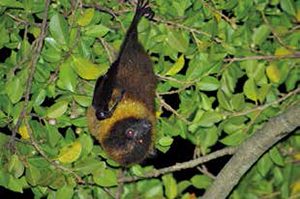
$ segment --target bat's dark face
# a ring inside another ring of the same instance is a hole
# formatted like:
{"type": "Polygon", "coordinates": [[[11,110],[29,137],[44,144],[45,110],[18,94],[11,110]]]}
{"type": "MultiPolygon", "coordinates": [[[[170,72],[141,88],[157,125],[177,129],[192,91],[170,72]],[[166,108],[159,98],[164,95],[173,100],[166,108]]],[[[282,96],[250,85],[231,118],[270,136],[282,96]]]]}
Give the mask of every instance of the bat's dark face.
{"type": "Polygon", "coordinates": [[[144,119],[128,118],[115,123],[104,142],[104,148],[109,151],[113,159],[117,160],[121,165],[128,165],[133,163],[137,163],[144,159],[148,151],[151,144],[151,137],[152,125],[149,120],[144,119]]]}

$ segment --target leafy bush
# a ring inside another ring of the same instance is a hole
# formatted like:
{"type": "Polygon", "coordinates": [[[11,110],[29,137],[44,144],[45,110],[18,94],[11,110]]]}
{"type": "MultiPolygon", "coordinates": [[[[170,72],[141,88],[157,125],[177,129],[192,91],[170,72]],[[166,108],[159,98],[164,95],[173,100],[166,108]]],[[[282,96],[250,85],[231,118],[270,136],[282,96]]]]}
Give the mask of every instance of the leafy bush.
{"type": "MultiPolygon", "coordinates": [[[[224,148],[238,146],[260,129],[273,117],[299,102],[300,52],[300,1],[288,0],[258,0],[232,1],[216,0],[212,1],[198,0],[175,1],[169,0],[155,0],[150,3],[156,14],[153,22],[143,19],[139,25],[139,40],[150,54],[159,81],[157,89],[157,136],[155,148],[165,154],[172,146],[175,137],[188,140],[195,146],[195,161],[202,160],[194,165],[190,162],[166,169],[155,170],[153,165],[142,166],[136,165],[126,170],[123,177],[118,172],[119,166],[107,157],[100,146],[94,142],[87,128],[85,112],[87,107],[91,105],[93,86],[97,77],[105,74],[114,59],[133,16],[134,3],[126,3],[116,0],[96,2],[92,0],[74,1],[60,0],[56,1],[28,0],[0,0],[0,76],[0,141],[2,148],[0,155],[0,185],[10,190],[21,193],[30,187],[36,198],[110,198],[121,193],[123,198],[196,198],[196,194],[186,191],[188,187],[205,190],[211,185],[215,177],[208,171],[212,170],[201,165],[198,172],[189,180],[179,181],[171,174],[176,170],[198,166],[218,146],[222,146],[226,152],[222,155],[233,154],[237,148],[224,148]],[[13,133],[17,133],[17,138],[14,143],[10,139],[13,133]],[[178,98],[179,104],[165,103],[178,98]]],[[[292,196],[299,197],[300,183],[299,151],[300,139],[298,128],[287,138],[266,152],[244,177],[229,198],[254,198],[271,197],[286,198],[292,196]]],[[[285,127],[280,123],[273,127],[280,129],[285,127]]]]}

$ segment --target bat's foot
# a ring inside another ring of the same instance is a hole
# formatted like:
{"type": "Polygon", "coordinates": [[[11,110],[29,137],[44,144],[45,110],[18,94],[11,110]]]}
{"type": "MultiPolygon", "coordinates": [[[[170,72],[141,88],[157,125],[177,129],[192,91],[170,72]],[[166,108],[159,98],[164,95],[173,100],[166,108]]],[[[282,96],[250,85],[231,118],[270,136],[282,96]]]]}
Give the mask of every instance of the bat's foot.
{"type": "Polygon", "coordinates": [[[149,0],[145,1],[143,0],[139,0],[137,4],[137,12],[141,14],[141,16],[145,16],[146,18],[150,20],[154,17],[154,13],[150,7],[149,2],[149,0]]]}

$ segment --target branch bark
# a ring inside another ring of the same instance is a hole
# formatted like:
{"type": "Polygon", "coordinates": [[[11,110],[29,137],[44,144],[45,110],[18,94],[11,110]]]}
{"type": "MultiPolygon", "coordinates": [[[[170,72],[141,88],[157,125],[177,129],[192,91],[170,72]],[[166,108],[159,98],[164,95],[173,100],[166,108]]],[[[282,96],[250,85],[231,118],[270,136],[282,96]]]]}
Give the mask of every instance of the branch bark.
{"type": "Polygon", "coordinates": [[[47,20],[50,3],[50,0],[46,0],[45,5],[45,7],[43,19],[40,35],[35,46],[34,47],[34,53],[31,60],[29,64],[30,72],[27,82],[26,87],[26,91],[24,95],[24,104],[20,115],[18,119],[17,123],[12,131],[12,136],[9,142],[9,147],[11,152],[15,154],[15,142],[16,134],[21,124],[22,119],[26,116],[26,110],[28,106],[29,102],[31,89],[33,81],[34,74],[36,69],[37,63],[39,59],[42,49],[44,40],[46,36],[47,28],[47,20]]]}
{"type": "Polygon", "coordinates": [[[259,158],[263,154],[275,144],[290,133],[297,127],[300,126],[300,105],[299,103],[287,109],[286,112],[270,119],[264,126],[261,130],[259,130],[250,138],[242,143],[238,148],[236,152],[229,162],[225,166],[218,175],[216,179],[212,185],[205,193],[202,199],[221,199],[226,198],[231,191],[241,178],[248,170],[259,158]]]}
{"type": "Polygon", "coordinates": [[[144,174],[142,177],[135,176],[123,177],[118,179],[118,183],[125,182],[132,182],[143,179],[148,178],[156,177],[164,174],[172,172],[179,171],[183,169],[193,168],[199,165],[217,158],[227,155],[231,155],[235,153],[236,149],[235,147],[229,147],[222,149],[209,154],[204,156],[202,156],[196,159],[181,163],[177,163],[173,166],[167,167],[160,169],[154,169],[154,170],[144,174]]]}

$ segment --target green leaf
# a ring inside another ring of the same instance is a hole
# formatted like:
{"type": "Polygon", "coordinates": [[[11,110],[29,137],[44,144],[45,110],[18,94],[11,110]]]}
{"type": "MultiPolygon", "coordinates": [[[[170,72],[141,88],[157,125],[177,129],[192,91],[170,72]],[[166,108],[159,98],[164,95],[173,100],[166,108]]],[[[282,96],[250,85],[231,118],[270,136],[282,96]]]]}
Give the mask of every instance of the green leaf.
{"type": "Polygon", "coordinates": [[[167,75],[174,75],[178,73],[183,67],[185,63],[184,55],[181,55],[178,59],[166,74],[167,75]]]}
{"type": "Polygon", "coordinates": [[[44,65],[40,64],[38,64],[34,75],[34,80],[36,80],[38,82],[47,82],[50,78],[50,72],[49,67],[45,67],[44,65]]]}
{"type": "Polygon", "coordinates": [[[41,176],[42,176],[39,180],[39,186],[47,186],[53,183],[56,178],[57,178],[59,174],[58,175],[58,171],[49,169],[41,169],[41,176]]]}
{"type": "Polygon", "coordinates": [[[215,123],[219,122],[222,118],[222,114],[218,112],[214,111],[209,111],[205,112],[202,116],[200,120],[199,125],[205,127],[209,127],[213,125],[215,123]]]}
{"type": "Polygon", "coordinates": [[[205,131],[204,131],[199,134],[201,138],[202,139],[199,139],[200,146],[204,148],[207,148],[214,145],[218,140],[218,129],[214,126],[210,128],[209,128],[205,131]]]}
{"type": "Polygon", "coordinates": [[[180,181],[182,182],[178,183],[178,193],[180,194],[184,193],[182,192],[191,185],[191,182],[187,180],[183,180],[185,181],[180,181]]]}
{"type": "Polygon", "coordinates": [[[74,193],[74,191],[73,187],[65,185],[65,186],[62,187],[58,189],[56,194],[56,198],[67,199],[71,199],[74,193]]]}
{"type": "Polygon", "coordinates": [[[41,176],[40,171],[35,167],[29,164],[27,168],[26,169],[25,175],[26,177],[27,182],[33,186],[36,186],[37,185],[39,180],[41,176]]]}
{"type": "Polygon", "coordinates": [[[139,189],[140,193],[143,193],[143,197],[146,198],[159,198],[163,196],[163,190],[161,181],[157,179],[153,179],[145,181],[141,181],[138,183],[143,183],[142,187],[139,189]]]}
{"type": "Polygon", "coordinates": [[[241,110],[245,107],[246,104],[245,103],[244,95],[241,93],[233,95],[233,97],[231,99],[230,103],[234,110],[240,111],[241,110]]]}
{"type": "Polygon", "coordinates": [[[203,77],[197,84],[200,90],[205,91],[213,91],[218,90],[220,86],[220,82],[214,77],[210,76],[206,76],[208,77],[203,77]]]}
{"type": "Polygon", "coordinates": [[[84,117],[79,117],[71,120],[71,123],[75,125],[77,127],[87,127],[87,119],[84,115],[84,117]]]}
{"type": "Polygon", "coordinates": [[[81,141],[82,149],[84,154],[82,155],[86,155],[88,154],[92,151],[93,147],[93,141],[91,137],[91,136],[82,133],[79,139],[80,143],[81,141]]]}
{"type": "Polygon", "coordinates": [[[217,93],[217,98],[220,105],[222,107],[227,110],[232,110],[232,108],[231,108],[229,99],[227,97],[221,89],[219,89],[217,93]]]}
{"type": "Polygon", "coordinates": [[[110,30],[110,29],[105,26],[101,24],[97,25],[89,26],[85,31],[85,35],[93,37],[102,37],[106,35],[110,30]]]}
{"type": "Polygon", "coordinates": [[[63,115],[66,111],[68,107],[68,102],[64,101],[60,101],[56,103],[50,107],[49,108],[47,111],[47,115],[46,116],[50,118],[57,118],[63,115]]]}
{"type": "Polygon", "coordinates": [[[74,170],[78,172],[81,172],[86,175],[90,174],[95,171],[105,169],[106,166],[105,163],[95,159],[89,158],[86,159],[81,161],[75,165],[74,170]]]}
{"type": "Polygon", "coordinates": [[[18,1],[12,0],[0,0],[0,6],[12,8],[22,8],[24,7],[23,4],[18,1]]]}
{"type": "Polygon", "coordinates": [[[69,38],[68,29],[68,24],[66,20],[65,20],[63,16],[57,13],[58,14],[55,14],[51,17],[49,25],[50,26],[50,30],[51,34],[56,41],[62,45],[67,45],[68,43],[69,38]]]}
{"type": "Polygon", "coordinates": [[[179,129],[173,124],[175,123],[173,123],[168,120],[164,118],[162,118],[161,121],[162,126],[162,130],[165,132],[168,132],[168,135],[175,136],[177,136],[179,133],[179,129]]]}
{"type": "Polygon", "coordinates": [[[7,188],[13,191],[23,193],[22,182],[22,180],[21,179],[17,179],[12,176],[10,176],[9,181],[7,188]]]}
{"type": "Polygon", "coordinates": [[[80,95],[73,95],[75,101],[80,105],[84,107],[88,107],[90,106],[92,102],[92,98],[90,96],[80,95]]]}
{"type": "MultiPolygon", "coordinates": [[[[277,56],[283,56],[292,55],[293,53],[293,51],[292,50],[287,48],[288,47],[280,46],[276,48],[274,55],[277,56]]],[[[295,47],[291,47],[292,49],[295,47]]]]}
{"type": "Polygon", "coordinates": [[[255,82],[253,78],[249,78],[245,83],[243,89],[244,93],[248,99],[250,99],[256,102],[257,102],[257,97],[258,99],[257,92],[257,88],[255,82]]]}
{"type": "Polygon", "coordinates": [[[80,14],[76,21],[78,25],[82,26],[86,26],[90,23],[94,16],[94,12],[95,13],[93,8],[89,8],[87,9],[82,12],[80,12],[80,14]]]}
{"type": "Polygon", "coordinates": [[[283,166],[285,165],[284,162],[283,158],[280,153],[278,149],[276,148],[278,147],[274,147],[270,150],[269,154],[273,162],[279,166],[283,166]]]}
{"type": "Polygon", "coordinates": [[[258,100],[261,102],[259,103],[263,103],[265,99],[268,94],[271,87],[271,84],[268,84],[264,85],[259,89],[258,94],[258,100]]]}
{"type": "Polygon", "coordinates": [[[163,176],[162,175],[163,184],[165,188],[165,193],[168,199],[171,199],[176,198],[177,194],[178,194],[177,185],[175,180],[171,174],[167,174],[163,176]]]}
{"type": "Polygon", "coordinates": [[[281,76],[280,72],[275,64],[276,63],[272,63],[267,67],[266,72],[266,73],[269,79],[273,82],[278,83],[280,81],[281,77],[281,76]]]}
{"type": "Polygon", "coordinates": [[[262,25],[258,28],[254,30],[254,32],[252,36],[253,43],[256,45],[260,45],[261,43],[265,41],[271,32],[268,26],[263,24],[264,25],[262,25]]]}
{"type": "Polygon", "coordinates": [[[212,98],[208,98],[208,96],[204,93],[200,93],[201,99],[201,105],[202,109],[207,110],[211,110],[212,108],[212,104],[215,100],[215,99],[214,97],[212,101],[212,98]]]}
{"type": "Polygon", "coordinates": [[[183,31],[172,30],[173,31],[169,30],[171,31],[168,31],[167,43],[175,50],[177,50],[179,52],[185,52],[187,50],[189,43],[188,39],[184,33],[183,31]]]}
{"type": "Polygon", "coordinates": [[[193,80],[200,77],[202,74],[204,69],[205,68],[201,67],[201,63],[206,59],[206,57],[198,53],[190,60],[189,65],[186,72],[186,76],[187,80],[193,80]]]}
{"type": "Polygon", "coordinates": [[[10,177],[9,173],[7,172],[8,171],[1,168],[0,171],[0,185],[6,187],[8,186],[8,184],[10,177]]]}
{"type": "Polygon", "coordinates": [[[274,170],[274,177],[276,182],[280,183],[280,184],[284,182],[284,178],[282,169],[278,167],[275,167],[274,170]]]}
{"type": "Polygon", "coordinates": [[[81,154],[82,148],[81,142],[78,140],[77,140],[62,148],[61,148],[59,153],[57,159],[58,160],[63,163],[70,163],[74,162],[79,158],[81,154]]]}
{"type": "Polygon", "coordinates": [[[196,175],[192,177],[191,180],[193,186],[199,189],[204,189],[208,188],[211,184],[212,183],[212,179],[204,175],[196,175]]]}
{"type": "Polygon", "coordinates": [[[30,163],[33,166],[37,168],[46,168],[50,166],[51,165],[47,160],[46,162],[45,158],[37,156],[33,157],[29,157],[27,160],[29,164],[30,163]]]}
{"type": "Polygon", "coordinates": [[[14,177],[17,178],[21,177],[24,171],[24,166],[21,161],[20,161],[18,156],[14,154],[15,155],[12,155],[10,160],[9,165],[8,171],[13,174],[14,177]]]}
{"type": "Polygon", "coordinates": [[[237,118],[233,118],[228,121],[226,121],[223,125],[223,130],[228,134],[232,134],[237,132],[238,131],[243,129],[244,127],[245,129],[245,123],[244,125],[245,120],[246,120],[248,119],[243,119],[243,117],[235,117],[237,118]]]}
{"type": "Polygon", "coordinates": [[[90,60],[83,58],[73,56],[73,60],[74,60],[73,64],[77,73],[81,78],[86,79],[96,79],[100,76],[104,75],[107,71],[108,69],[108,65],[105,65],[99,66],[91,62],[90,60]]]}
{"type": "Polygon", "coordinates": [[[220,140],[220,142],[228,146],[237,146],[243,141],[249,137],[250,136],[246,134],[241,130],[237,132],[229,135],[224,138],[220,140]]]}
{"type": "Polygon", "coordinates": [[[44,101],[46,97],[46,91],[44,89],[40,89],[39,91],[33,94],[33,105],[36,106],[40,106],[44,101]]]}
{"type": "Polygon", "coordinates": [[[296,86],[299,79],[300,69],[299,67],[297,67],[293,70],[291,70],[289,75],[288,76],[286,81],[285,82],[286,87],[287,91],[289,91],[293,90],[296,86]]]}
{"type": "Polygon", "coordinates": [[[271,169],[273,165],[273,163],[268,153],[266,154],[258,161],[257,166],[259,172],[264,178],[267,174],[271,169]]]}
{"type": "Polygon", "coordinates": [[[117,185],[117,177],[115,172],[111,170],[107,169],[99,171],[93,174],[93,179],[96,184],[100,186],[106,187],[115,186],[117,185]]]}
{"type": "Polygon", "coordinates": [[[50,185],[49,186],[53,189],[57,189],[63,187],[66,182],[64,175],[58,175],[54,180],[54,182],[50,185]]]}
{"type": "Polygon", "coordinates": [[[58,131],[58,127],[54,125],[52,125],[48,123],[46,123],[46,127],[47,131],[46,130],[47,141],[51,147],[55,147],[60,139],[62,138],[62,136],[58,131]]]}
{"type": "Polygon", "coordinates": [[[23,95],[24,90],[20,80],[18,77],[15,77],[8,81],[5,88],[6,92],[6,93],[11,101],[15,104],[15,103],[19,102],[23,95]]]}
{"type": "Polygon", "coordinates": [[[132,168],[132,170],[133,174],[140,177],[144,176],[144,172],[142,167],[139,165],[134,165],[132,168]]]}
{"type": "Polygon", "coordinates": [[[281,186],[279,191],[280,191],[281,198],[289,198],[290,194],[290,188],[291,190],[290,185],[291,184],[287,181],[285,181],[281,186]]]}
{"type": "Polygon", "coordinates": [[[75,90],[77,83],[77,79],[76,74],[71,65],[69,61],[66,61],[61,64],[59,72],[59,82],[61,87],[68,90],[72,92],[75,92],[75,90]]]}
{"type": "Polygon", "coordinates": [[[53,47],[51,47],[47,49],[42,51],[42,55],[45,60],[49,62],[57,62],[61,60],[62,56],[61,50],[58,50],[53,47]]]}
{"type": "Polygon", "coordinates": [[[289,14],[294,16],[295,17],[296,17],[296,13],[295,6],[296,8],[294,1],[292,0],[280,0],[280,2],[281,8],[289,14]]]}
{"type": "Polygon", "coordinates": [[[162,146],[170,146],[173,142],[173,138],[172,138],[168,136],[164,137],[163,137],[157,142],[162,146]]]}

